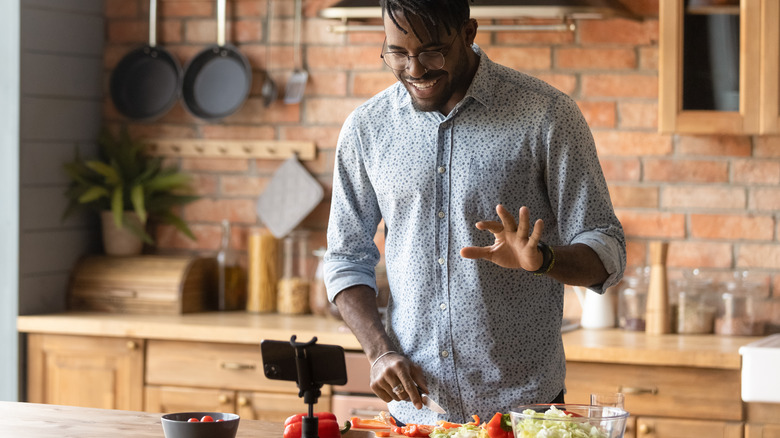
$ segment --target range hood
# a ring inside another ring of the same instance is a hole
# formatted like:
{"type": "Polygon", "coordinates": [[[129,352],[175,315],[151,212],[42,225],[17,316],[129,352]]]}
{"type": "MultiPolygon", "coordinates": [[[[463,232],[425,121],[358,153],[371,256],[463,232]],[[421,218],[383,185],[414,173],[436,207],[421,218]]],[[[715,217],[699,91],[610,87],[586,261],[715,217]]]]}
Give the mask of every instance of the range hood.
{"type": "MultiPolygon", "coordinates": [[[[506,19],[549,19],[569,23],[579,19],[600,19],[612,17],[636,18],[626,7],[617,0],[475,0],[470,3],[471,17],[479,20],[506,19]]],[[[379,6],[379,0],[341,0],[331,6],[320,11],[320,17],[340,20],[345,24],[350,20],[365,20],[381,18],[381,10],[379,6]]],[[[502,26],[488,25],[489,29],[484,30],[501,30],[502,26]]],[[[512,26],[509,30],[516,30],[518,26],[512,26]]],[[[531,26],[536,30],[540,26],[531,26]]],[[[480,29],[487,27],[480,24],[480,29]]],[[[359,29],[366,29],[362,25],[359,29]]],[[[568,24],[565,29],[571,28],[568,24]]],[[[351,30],[347,28],[340,31],[351,30]]]]}

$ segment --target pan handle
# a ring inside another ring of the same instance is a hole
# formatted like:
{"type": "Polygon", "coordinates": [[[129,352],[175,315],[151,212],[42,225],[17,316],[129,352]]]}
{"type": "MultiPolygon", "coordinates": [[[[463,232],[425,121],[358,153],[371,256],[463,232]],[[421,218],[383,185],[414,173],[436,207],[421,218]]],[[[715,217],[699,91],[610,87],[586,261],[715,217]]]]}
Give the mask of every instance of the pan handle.
{"type": "Polygon", "coordinates": [[[226,38],[226,0],[217,0],[217,38],[217,45],[221,47],[225,46],[226,38]]]}
{"type": "Polygon", "coordinates": [[[157,10],[157,0],[150,0],[149,17],[149,46],[153,48],[156,47],[156,32],[157,10]]]}

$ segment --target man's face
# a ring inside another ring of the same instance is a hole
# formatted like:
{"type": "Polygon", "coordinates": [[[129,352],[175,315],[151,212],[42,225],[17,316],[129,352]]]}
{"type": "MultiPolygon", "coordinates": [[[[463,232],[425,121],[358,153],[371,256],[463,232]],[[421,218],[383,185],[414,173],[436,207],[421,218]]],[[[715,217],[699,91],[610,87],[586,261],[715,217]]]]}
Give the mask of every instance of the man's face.
{"type": "Polygon", "coordinates": [[[477,57],[470,47],[477,29],[471,20],[459,32],[452,29],[450,34],[440,25],[437,34],[429,34],[423,22],[416,16],[397,13],[395,17],[399,24],[409,32],[404,34],[389,17],[385,16],[384,25],[386,36],[386,45],[385,52],[396,52],[412,56],[429,51],[441,51],[445,56],[445,63],[442,68],[435,70],[428,69],[419,62],[418,58],[411,58],[406,70],[393,70],[394,74],[410,93],[413,106],[419,111],[438,111],[446,115],[465,95],[476,69],[477,57]],[[412,31],[415,27],[420,38],[412,31]]]}

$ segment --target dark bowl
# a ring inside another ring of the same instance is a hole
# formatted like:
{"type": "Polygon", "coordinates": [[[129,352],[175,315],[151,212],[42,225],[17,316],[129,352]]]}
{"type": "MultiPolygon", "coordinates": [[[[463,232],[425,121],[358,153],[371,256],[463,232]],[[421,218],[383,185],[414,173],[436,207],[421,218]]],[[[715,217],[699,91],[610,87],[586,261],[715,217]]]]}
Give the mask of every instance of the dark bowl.
{"type": "Polygon", "coordinates": [[[162,415],[161,420],[165,438],[234,438],[237,432],[240,416],[230,413],[206,412],[183,412],[181,413],[173,413],[162,415]],[[196,418],[200,420],[205,415],[211,416],[215,422],[187,422],[191,418],[196,418]],[[224,421],[216,422],[220,419],[224,421]]]}

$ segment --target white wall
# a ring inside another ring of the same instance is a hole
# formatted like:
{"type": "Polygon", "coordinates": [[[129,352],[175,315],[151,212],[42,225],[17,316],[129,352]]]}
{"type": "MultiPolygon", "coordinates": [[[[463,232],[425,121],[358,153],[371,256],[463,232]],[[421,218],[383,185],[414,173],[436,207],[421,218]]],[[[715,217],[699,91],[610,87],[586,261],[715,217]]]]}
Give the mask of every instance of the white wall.
{"type": "Polygon", "coordinates": [[[19,157],[19,83],[20,79],[19,58],[19,4],[16,0],[6,2],[0,15],[0,53],[4,53],[4,59],[0,67],[0,206],[0,280],[0,349],[0,401],[14,401],[18,399],[18,338],[15,326],[18,306],[18,235],[19,157]]]}

